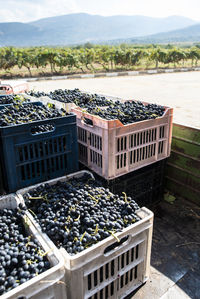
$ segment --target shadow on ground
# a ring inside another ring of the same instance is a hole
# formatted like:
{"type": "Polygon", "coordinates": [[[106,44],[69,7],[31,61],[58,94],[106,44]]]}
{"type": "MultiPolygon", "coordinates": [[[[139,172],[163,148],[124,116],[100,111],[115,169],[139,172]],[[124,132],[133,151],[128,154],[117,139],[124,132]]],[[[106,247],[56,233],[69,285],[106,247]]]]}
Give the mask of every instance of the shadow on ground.
{"type": "Polygon", "coordinates": [[[151,266],[151,274],[148,282],[129,296],[126,298],[143,299],[155,299],[160,298],[164,299],[181,298],[185,298],[200,299],[200,207],[197,206],[182,199],[176,199],[173,205],[163,201],[159,204],[154,212],[155,213],[152,249],[151,266]]]}

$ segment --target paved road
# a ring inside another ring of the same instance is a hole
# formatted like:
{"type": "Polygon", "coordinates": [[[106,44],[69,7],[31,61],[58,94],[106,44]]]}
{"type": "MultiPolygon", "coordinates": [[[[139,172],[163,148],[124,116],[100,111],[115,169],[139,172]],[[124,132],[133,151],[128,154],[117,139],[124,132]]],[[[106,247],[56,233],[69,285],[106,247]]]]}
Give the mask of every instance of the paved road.
{"type": "Polygon", "coordinates": [[[82,79],[50,80],[29,83],[31,89],[43,91],[49,91],[60,88],[65,88],[69,89],[78,88],[82,90],[99,93],[117,96],[126,99],[132,99],[148,101],[170,106],[174,108],[174,122],[177,123],[200,128],[200,72],[186,72],[184,73],[177,73],[153,75],[136,76],[114,77],[82,79]]]}

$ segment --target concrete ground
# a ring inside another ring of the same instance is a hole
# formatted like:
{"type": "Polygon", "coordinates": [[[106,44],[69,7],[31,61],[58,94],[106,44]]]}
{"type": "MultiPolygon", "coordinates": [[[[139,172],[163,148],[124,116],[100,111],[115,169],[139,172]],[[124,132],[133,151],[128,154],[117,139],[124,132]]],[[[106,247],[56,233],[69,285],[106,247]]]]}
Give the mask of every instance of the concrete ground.
{"type": "Polygon", "coordinates": [[[117,77],[94,78],[82,79],[49,80],[29,83],[31,89],[43,91],[51,91],[58,88],[67,89],[79,88],[81,90],[111,95],[121,97],[125,99],[133,99],[166,105],[174,108],[174,122],[185,125],[200,128],[200,72],[185,72],[181,73],[170,73],[154,75],[131,76],[117,77]]]}

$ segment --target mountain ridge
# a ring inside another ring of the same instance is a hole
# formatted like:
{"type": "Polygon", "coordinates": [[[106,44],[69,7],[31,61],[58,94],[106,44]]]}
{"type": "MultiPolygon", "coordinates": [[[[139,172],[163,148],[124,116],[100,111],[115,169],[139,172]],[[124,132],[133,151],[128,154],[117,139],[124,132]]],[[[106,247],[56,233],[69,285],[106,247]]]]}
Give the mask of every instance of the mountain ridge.
{"type": "MultiPolygon", "coordinates": [[[[182,29],[165,32],[161,32],[153,35],[143,36],[135,38],[124,39],[120,39],[108,41],[107,40],[106,44],[110,44],[131,43],[162,43],[169,42],[167,43],[174,42],[200,42],[200,23],[196,23],[198,24],[194,25],[182,28],[182,29]]],[[[102,43],[104,42],[103,40],[102,43]]]]}
{"type": "Polygon", "coordinates": [[[0,46],[32,46],[49,45],[54,46],[65,45],[82,44],[88,42],[94,42],[111,40],[123,38],[126,39],[156,34],[163,31],[164,32],[180,29],[197,23],[197,22],[188,18],[180,16],[171,16],[164,18],[156,18],[138,15],[132,16],[112,16],[108,17],[97,15],[92,15],[84,13],[78,13],[45,18],[31,22],[26,23],[18,22],[0,23],[0,46]]]}

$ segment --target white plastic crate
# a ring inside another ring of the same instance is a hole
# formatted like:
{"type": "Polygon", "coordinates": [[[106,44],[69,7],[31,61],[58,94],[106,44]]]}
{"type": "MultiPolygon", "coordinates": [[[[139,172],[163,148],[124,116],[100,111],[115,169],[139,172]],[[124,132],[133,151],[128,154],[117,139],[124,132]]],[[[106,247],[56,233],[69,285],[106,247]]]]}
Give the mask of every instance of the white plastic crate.
{"type": "Polygon", "coordinates": [[[56,106],[56,108],[60,109],[62,108],[68,113],[70,113],[72,108],[76,108],[77,106],[73,103],[66,103],[51,99],[50,97],[46,96],[41,96],[41,97],[37,99],[42,102],[43,102],[44,105],[52,104],[56,106]]]}
{"type": "Polygon", "coordinates": [[[75,107],[70,110],[77,115],[78,140],[79,148],[79,161],[93,171],[108,180],[115,178],[165,158],[169,157],[171,149],[172,126],[173,110],[172,108],[165,107],[165,111],[162,117],[154,119],[142,121],[126,125],[124,125],[118,120],[105,120],[101,118],[82,111],[80,108],[75,107]]]}
{"type": "Polygon", "coordinates": [[[75,256],[70,256],[64,248],[60,249],[65,259],[66,271],[67,294],[69,298],[74,299],[84,298],[85,299],[113,299],[124,298],[141,285],[148,280],[150,272],[150,262],[153,224],[153,213],[146,208],[142,208],[136,213],[143,219],[120,232],[115,235],[122,241],[119,244],[112,236],[83,251],[75,256]],[[117,246],[113,249],[111,248],[117,246]]]}
{"type": "Polygon", "coordinates": [[[52,100],[51,98],[47,96],[43,96],[37,97],[29,95],[23,93],[22,95],[25,98],[30,100],[30,102],[41,102],[45,105],[51,104],[55,105],[56,108],[59,109],[63,108],[66,112],[70,113],[72,108],[78,107],[73,103],[68,103],[60,102],[56,100],[52,100]]]}
{"type": "Polygon", "coordinates": [[[58,109],[62,109],[61,108],[65,110],[68,113],[70,113],[72,108],[76,108],[77,106],[73,103],[66,103],[51,99],[50,97],[46,96],[41,96],[36,98],[36,97],[28,95],[29,96],[25,96],[32,102],[39,101],[43,103],[45,105],[51,104],[56,105],[54,106],[58,109]]]}
{"type": "MultiPolygon", "coordinates": [[[[29,299],[63,299],[67,298],[65,282],[65,275],[64,260],[62,256],[59,252],[55,247],[51,247],[46,243],[30,220],[25,215],[26,219],[25,220],[28,225],[28,231],[34,238],[38,240],[45,253],[48,252],[47,257],[51,265],[51,268],[35,277],[4,294],[0,298],[3,299],[29,299]]],[[[6,196],[0,197],[0,210],[5,208],[12,209],[17,208],[20,201],[14,194],[10,194],[6,196]]]]}
{"type": "MultiPolygon", "coordinates": [[[[149,209],[142,207],[137,213],[141,220],[123,230],[115,235],[122,241],[119,244],[112,236],[105,239],[74,256],[69,255],[62,247],[60,250],[65,259],[66,276],[67,296],[71,299],[93,299],[124,298],[134,290],[147,281],[149,277],[153,222],[153,214],[149,209]]],[[[28,213],[31,220],[34,225],[51,248],[55,246],[46,234],[42,233],[40,226],[35,221],[33,217],[28,213]]],[[[58,181],[64,181],[72,177],[80,177],[85,173],[90,173],[86,171],[81,171],[74,174],[49,181],[44,183],[54,184],[58,181]]],[[[21,202],[24,202],[22,195],[43,184],[39,184],[18,191],[17,194],[21,202]]]]}
{"type": "Polygon", "coordinates": [[[38,102],[39,101],[38,98],[31,96],[25,93],[21,93],[20,95],[31,102],[38,102]]]}

